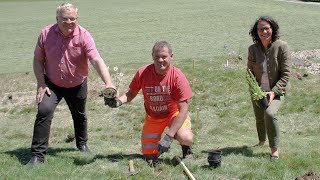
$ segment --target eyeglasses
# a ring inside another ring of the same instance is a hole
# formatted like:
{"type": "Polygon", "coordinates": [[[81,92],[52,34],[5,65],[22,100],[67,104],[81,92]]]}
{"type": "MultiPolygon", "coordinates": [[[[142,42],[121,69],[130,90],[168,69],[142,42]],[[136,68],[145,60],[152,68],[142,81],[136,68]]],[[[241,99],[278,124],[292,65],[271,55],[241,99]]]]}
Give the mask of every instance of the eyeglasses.
{"type": "Polygon", "coordinates": [[[271,28],[269,27],[266,27],[262,28],[257,28],[259,32],[270,31],[271,28]]]}
{"type": "Polygon", "coordinates": [[[74,22],[78,19],[77,18],[71,17],[66,17],[60,16],[58,17],[62,19],[61,20],[66,22],[70,20],[70,22],[74,22]]]}

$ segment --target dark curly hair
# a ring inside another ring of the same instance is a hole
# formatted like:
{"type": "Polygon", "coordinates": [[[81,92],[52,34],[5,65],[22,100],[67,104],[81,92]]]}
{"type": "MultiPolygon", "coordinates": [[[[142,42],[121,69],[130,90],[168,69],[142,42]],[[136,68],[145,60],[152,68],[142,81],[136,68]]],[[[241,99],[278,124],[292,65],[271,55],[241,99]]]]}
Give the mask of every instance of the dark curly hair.
{"type": "Polygon", "coordinates": [[[279,26],[278,24],[272,17],[268,16],[260,16],[256,21],[252,27],[249,33],[249,36],[250,34],[252,38],[254,43],[260,42],[261,44],[261,41],[258,35],[257,28],[259,22],[261,21],[265,21],[269,23],[273,32],[272,33],[272,40],[273,42],[280,38],[279,33],[279,26]]]}

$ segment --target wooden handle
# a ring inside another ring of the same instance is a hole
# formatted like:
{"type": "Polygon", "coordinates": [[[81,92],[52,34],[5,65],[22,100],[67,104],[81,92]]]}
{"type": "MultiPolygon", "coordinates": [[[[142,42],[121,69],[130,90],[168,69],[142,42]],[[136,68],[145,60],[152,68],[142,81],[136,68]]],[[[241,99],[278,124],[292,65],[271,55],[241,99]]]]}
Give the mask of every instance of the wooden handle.
{"type": "Polygon", "coordinates": [[[194,176],[192,174],[186,166],[183,161],[182,162],[179,156],[175,156],[176,160],[180,163],[178,164],[181,164],[185,172],[190,180],[195,180],[194,176]]]}
{"type": "Polygon", "coordinates": [[[134,171],[133,160],[129,160],[129,173],[130,175],[134,175],[135,169],[134,171]]]}

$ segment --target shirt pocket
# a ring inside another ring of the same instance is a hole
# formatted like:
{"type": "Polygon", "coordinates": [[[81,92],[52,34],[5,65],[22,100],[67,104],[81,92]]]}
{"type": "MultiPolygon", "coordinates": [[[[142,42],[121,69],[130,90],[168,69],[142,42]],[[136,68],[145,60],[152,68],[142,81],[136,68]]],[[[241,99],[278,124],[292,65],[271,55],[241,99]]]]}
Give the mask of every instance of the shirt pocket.
{"type": "Polygon", "coordinates": [[[70,47],[69,48],[69,54],[71,58],[77,58],[81,57],[82,51],[82,47],[80,46],[72,46],[70,47]]]}

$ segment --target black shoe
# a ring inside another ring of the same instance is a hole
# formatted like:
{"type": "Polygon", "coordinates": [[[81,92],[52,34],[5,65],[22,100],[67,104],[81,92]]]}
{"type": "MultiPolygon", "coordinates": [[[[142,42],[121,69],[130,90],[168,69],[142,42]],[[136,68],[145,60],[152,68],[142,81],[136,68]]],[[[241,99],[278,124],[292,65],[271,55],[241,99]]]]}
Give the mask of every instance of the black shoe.
{"type": "Polygon", "coordinates": [[[37,158],[39,157],[33,156],[32,157],[29,161],[25,166],[29,168],[31,168],[35,165],[40,164],[38,163],[42,163],[45,161],[42,159],[37,158]]]}
{"type": "Polygon", "coordinates": [[[151,167],[155,167],[156,165],[159,161],[158,162],[158,158],[157,154],[147,154],[143,155],[145,160],[146,160],[149,166],[151,167]]]}
{"type": "Polygon", "coordinates": [[[82,145],[78,147],[79,150],[84,153],[91,153],[91,151],[87,145],[82,145]]]}
{"type": "Polygon", "coordinates": [[[195,160],[197,157],[192,151],[190,146],[182,145],[181,144],[182,150],[182,154],[183,154],[182,158],[185,159],[185,158],[195,160]]]}

